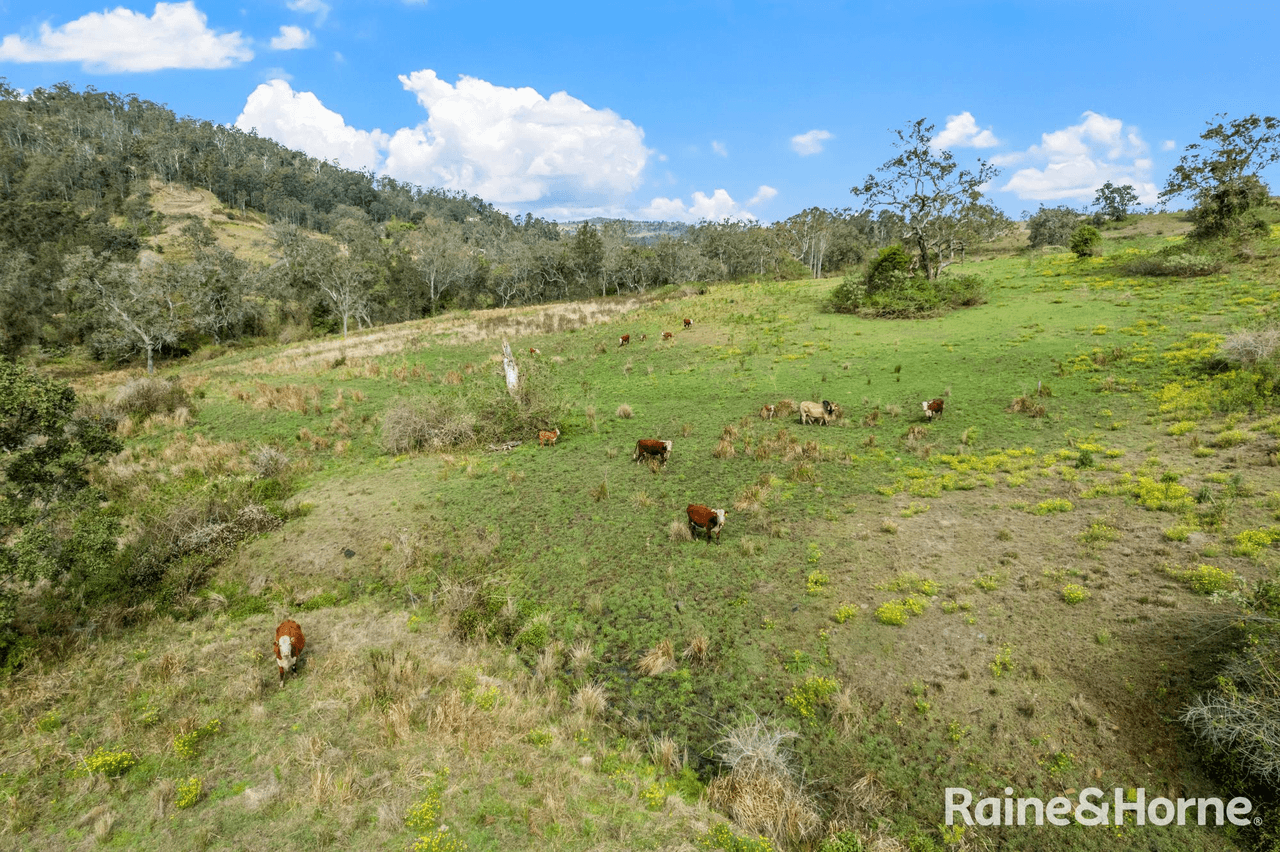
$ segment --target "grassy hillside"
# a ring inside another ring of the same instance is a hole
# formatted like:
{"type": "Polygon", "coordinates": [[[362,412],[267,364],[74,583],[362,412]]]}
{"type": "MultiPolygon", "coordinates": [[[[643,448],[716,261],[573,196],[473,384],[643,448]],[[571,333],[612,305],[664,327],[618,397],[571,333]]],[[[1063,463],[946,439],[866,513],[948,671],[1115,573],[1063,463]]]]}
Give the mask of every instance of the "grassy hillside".
{"type": "MultiPolygon", "coordinates": [[[[174,370],[195,407],[123,426],[128,448],[97,476],[103,486],[159,513],[214,500],[221,490],[261,475],[253,460],[268,446],[285,455],[292,495],[276,506],[287,522],[244,543],[166,615],[132,627],[136,612],[75,626],[76,641],[16,675],[3,691],[0,843],[17,848],[252,848],[266,835],[301,846],[400,849],[427,835],[436,848],[634,849],[720,844],[709,802],[736,815],[743,838],[763,830],[751,815],[770,812],[813,849],[824,832],[881,849],[1236,849],[1246,841],[1232,828],[940,829],[946,786],[1047,797],[1086,787],[1145,787],[1148,796],[1239,795],[1211,780],[1177,715],[1212,679],[1238,609],[1199,592],[1273,576],[1280,486],[1274,409],[1216,355],[1227,334],[1275,322],[1280,233],[1208,277],[1138,277],[1126,265],[1183,240],[1184,223],[1164,215],[1108,232],[1103,257],[1013,252],[962,267],[988,281],[987,304],[934,319],[875,321],[823,312],[832,280],[728,285],[637,300],[450,315],[335,341],[227,352],[174,370]],[[539,448],[531,426],[511,452],[488,452],[489,440],[439,453],[390,454],[388,411],[459,399],[482,418],[503,396],[499,345],[507,337],[545,404],[563,412],[557,445],[539,448]],[[758,717],[782,739],[803,789],[792,802],[719,783],[699,801],[731,739],[758,717]],[[286,614],[302,622],[308,642],[301,674],[280,691],[269,655],[273,624],[286,614]],[[844,417],[827,427],[757,416],[764,402],[834,400],[844,417]],[[683,520],[688,502],[729,510],[721,544],[688,540],[683,520]],[[115,778],[85,768],[97,748],[132,753],[138,763],[115,778]],[[631,462],[637,438],[675,441],[665,469],[631,462]],[[414,805],[435,801],[440,813],[413,826],[414,805]],[[925,421],[920,400],[946,399],[939,419],[925,421]]],[[[130,373],[79,376],[79,394],[107,399],[130,373]]]]}

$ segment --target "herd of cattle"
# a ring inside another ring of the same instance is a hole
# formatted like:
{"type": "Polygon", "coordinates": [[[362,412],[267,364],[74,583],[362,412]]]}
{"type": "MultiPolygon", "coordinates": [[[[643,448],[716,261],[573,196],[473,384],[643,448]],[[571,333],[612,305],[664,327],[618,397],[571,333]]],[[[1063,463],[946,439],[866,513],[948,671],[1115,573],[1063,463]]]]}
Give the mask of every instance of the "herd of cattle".
{"type": "MultiPolygon", "coordinates": [[[[686,509],[690,532],[695,541],[699,530],[703,531],[709,545],[713,533],[718,544],[726,519],[726,510],[715,509],[699,504],[689,504],[686,509]]],[[[820,423],[825,426],[843,417],[840,405],[828,400],[819,402],[803,401],[798,406],[801,424],[820,423]]],[[[652,460],[665,466],[671,454],[673,442],[669,440],[651,439],[639,439],[631,459],[637,463],[652,460]]],[[[930,420],[942,414],[944,404],[943,397],[921,402],[924,416],[930,420]]],[[[558,427],[551,431],[539,430],[539,445],[554,444],[561,433],[558,427]]],[[[768,420],[776,418],[779,413],[777,404],[764,404],[759,413],[760,418],[768,420]]],[[[629,345],[631,338],[630,333],[619,336],[619,347],[629,345]]],[[[672,332],[662,331],[662,340],[673,339],[672,332]]],[[[692,321],[686,317],[682,322],[686,330],[692,326],[692,321]]],[[[790,400],[783,403],[786,408],[796,408],[790,400]]],[[[648,337],[642,333],[638,339],[643,342],[648,337]]],[[[530,349],[530,353],[538,353],[537,349],[530,349]]]]}

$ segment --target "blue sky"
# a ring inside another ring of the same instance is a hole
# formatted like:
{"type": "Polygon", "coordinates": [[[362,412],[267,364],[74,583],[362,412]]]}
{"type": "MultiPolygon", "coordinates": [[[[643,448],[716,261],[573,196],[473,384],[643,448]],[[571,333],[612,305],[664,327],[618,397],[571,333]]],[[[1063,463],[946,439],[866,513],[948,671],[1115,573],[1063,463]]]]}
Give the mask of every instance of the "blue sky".
{"type": "Polygon", "coordinates": [[[0,0],[0,76],[24,91],[65,81],[166,103],[175,113],[248,128],[313,155],[420,184],[474,192],[507,212],[567,219],[598,215],[692,221],[729,216],[777,221],[811,206],[844,207],[855,203],[848,190],[893,155],[891,131],[924,116],[962,165],[983,157],[1002,168],[987,196],[1012,216],[1048,203],[1086,207],[1103,181],[1132,184],[1149,204],[1179,157],[1215,114],[1280,113],[1270,56],[1280,32],[1280,5],[1268,1],[1226,4],[1049,0],[875,2],[686,0],[539,3],[472,0],[269,0],[247,4],[199,0],[119,5],[0,0]]]}

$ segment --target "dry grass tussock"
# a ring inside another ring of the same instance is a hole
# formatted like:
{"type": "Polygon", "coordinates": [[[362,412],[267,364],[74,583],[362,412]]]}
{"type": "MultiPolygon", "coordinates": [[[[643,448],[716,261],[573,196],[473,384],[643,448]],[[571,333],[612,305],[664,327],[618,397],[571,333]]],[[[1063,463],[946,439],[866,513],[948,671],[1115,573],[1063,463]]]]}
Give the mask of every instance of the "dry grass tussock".
{"type": "Polygon", "coordinates": [[[693,540],[687,521],[679,518],[672,520],[668,526],[668,537],[670,541],[677,542],[688,542],[693,540]]]}
{"type": "Polygon", "coordinates": [[[675,655],[672,643],[667,639],[663,639],[641,656],[636,668],[645,676],[655,676],[674,669],[675,665],[675,655]]]}
{"type": "Polygon", "coordinates": [[[1045,416],[1047,412],[1045,406],[1036,402],[1032,397],[1023,395],[1015,398],[1006,410],[1013,413],[1022,413],[1032,418],[1041,418],[1045,416]]]}
{"type": "Polygon", "coordinates": [[[756,716],[728,730],[716,746],[717,755],[729,772],[714,779],[707,787],[706,796],[708,803],[748,830],[759,833],[782,848],[814,842],[822,833],[823,825],[812,798],[795,779],[789,755],[785,752],[785,743],[799,735],[770,725],[756,716]]]}
{"type": "Polygon", "coordinates": [[[318,416],[321,412],[321,388],[317,385],[306,386],[290,384],[282,385],[273,385],[263,382],[255,382],[253,391],[241,388],[235,390],[232,394],[235,399],[250,404],[254,409],[277,410],[305,414],[313,414],[318,416]]]}
{"type": "Polygon", "coordinates": [[[1226,337],[1218,346],[1218,353],[1224,360],[1250,368],[1272,360],[1280,348],[1280,327],[1272,326],[1267,328],[1237,331],[1226,337]]]}

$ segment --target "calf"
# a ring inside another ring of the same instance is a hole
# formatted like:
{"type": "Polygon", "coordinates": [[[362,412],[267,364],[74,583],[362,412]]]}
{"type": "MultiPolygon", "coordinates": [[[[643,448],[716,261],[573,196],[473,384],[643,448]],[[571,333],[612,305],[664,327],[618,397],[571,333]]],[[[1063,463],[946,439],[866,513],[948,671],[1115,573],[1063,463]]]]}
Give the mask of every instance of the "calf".
{"type": "Polygon", "coordinates": [[[668,340],[673,338],[673,333],[668,331],[662,331],[662,340],[668,340]]]}
{"type": "Polygon", "coordinates": [[[536,348],[529,348],[528,352],[532,355],[536,355],[540,354],[540,350],[536,348]]]}
{"type": "Polygon", "coordinates": [[[647,334],[643,333],[642,333],[640,337],[640,342],[645,342],[647,339],[647,334]]]}
{"type": "Polygon", "coordinates": [[[642,457],[658,456],[664,466],[668,459],[672,448],[672,441],[666,440],[642,439],[637,442],[636,450],[633,454],[633,461],[639,462],[642,457]]]}
{"type": "Polygon", "coordinates": [[[683,321],[683,327],[686,329],[691,328],[692,324],[692,320],[686,317],[683,321]]]}
{"type": "Polygon", "coordinates": [[[932,400],[922,402],[922,408],[926,417],[931,420],[942,413],[944,406],[944,398],[936,398],[932,400]]]}
{"type": "Polygon", "coordinates": [[[774,419],[777,414],[777,409],[775,404],[766,404],[761,408],[760,415],[761,419],[774,419]]]}
{"type": "Polygon", "coordinates": [[[698,528],[703,529],[706,533],[706,542],[710,543],[712,533],[714,532],[718,545],[720,541],[720,535],[726,519],[725,509],[712,509],[699,504],[690,504],[687,508],[687,512],[691,534],[696,540],[698,528]]]}
{"type": "Polygon", "coordinates": [[[834,415],[834,411],[829,411],[825,404],[808,401],[804,401],[799,404],[802,424],[806,424],[811,421],[816,422],[820,421],[825,426],[834,415]]]}
{"type": "Polygon", "coordinates": [[[621,347],[629,344],[630,340],[630,334],[623,334],[619,339],[619,347],[621,347]]]}
{"type": "Polygon", "coordinates": [[[539,445],[542,446],[548,443],[554,446],[560,434],[560,430],[557,427],[552,431],[539,430],[538,435],[539,441],[539,445]]]}
{"type": "Polygon", "coordinates": [[[298,659],[305,645],[305,639],[299,624],[292,620],[286,619],[277,627],[275,642],[275,653],[279,669],[279,684],[282,689],[284,685],[286,670],[296,674],[298,659]]]}

